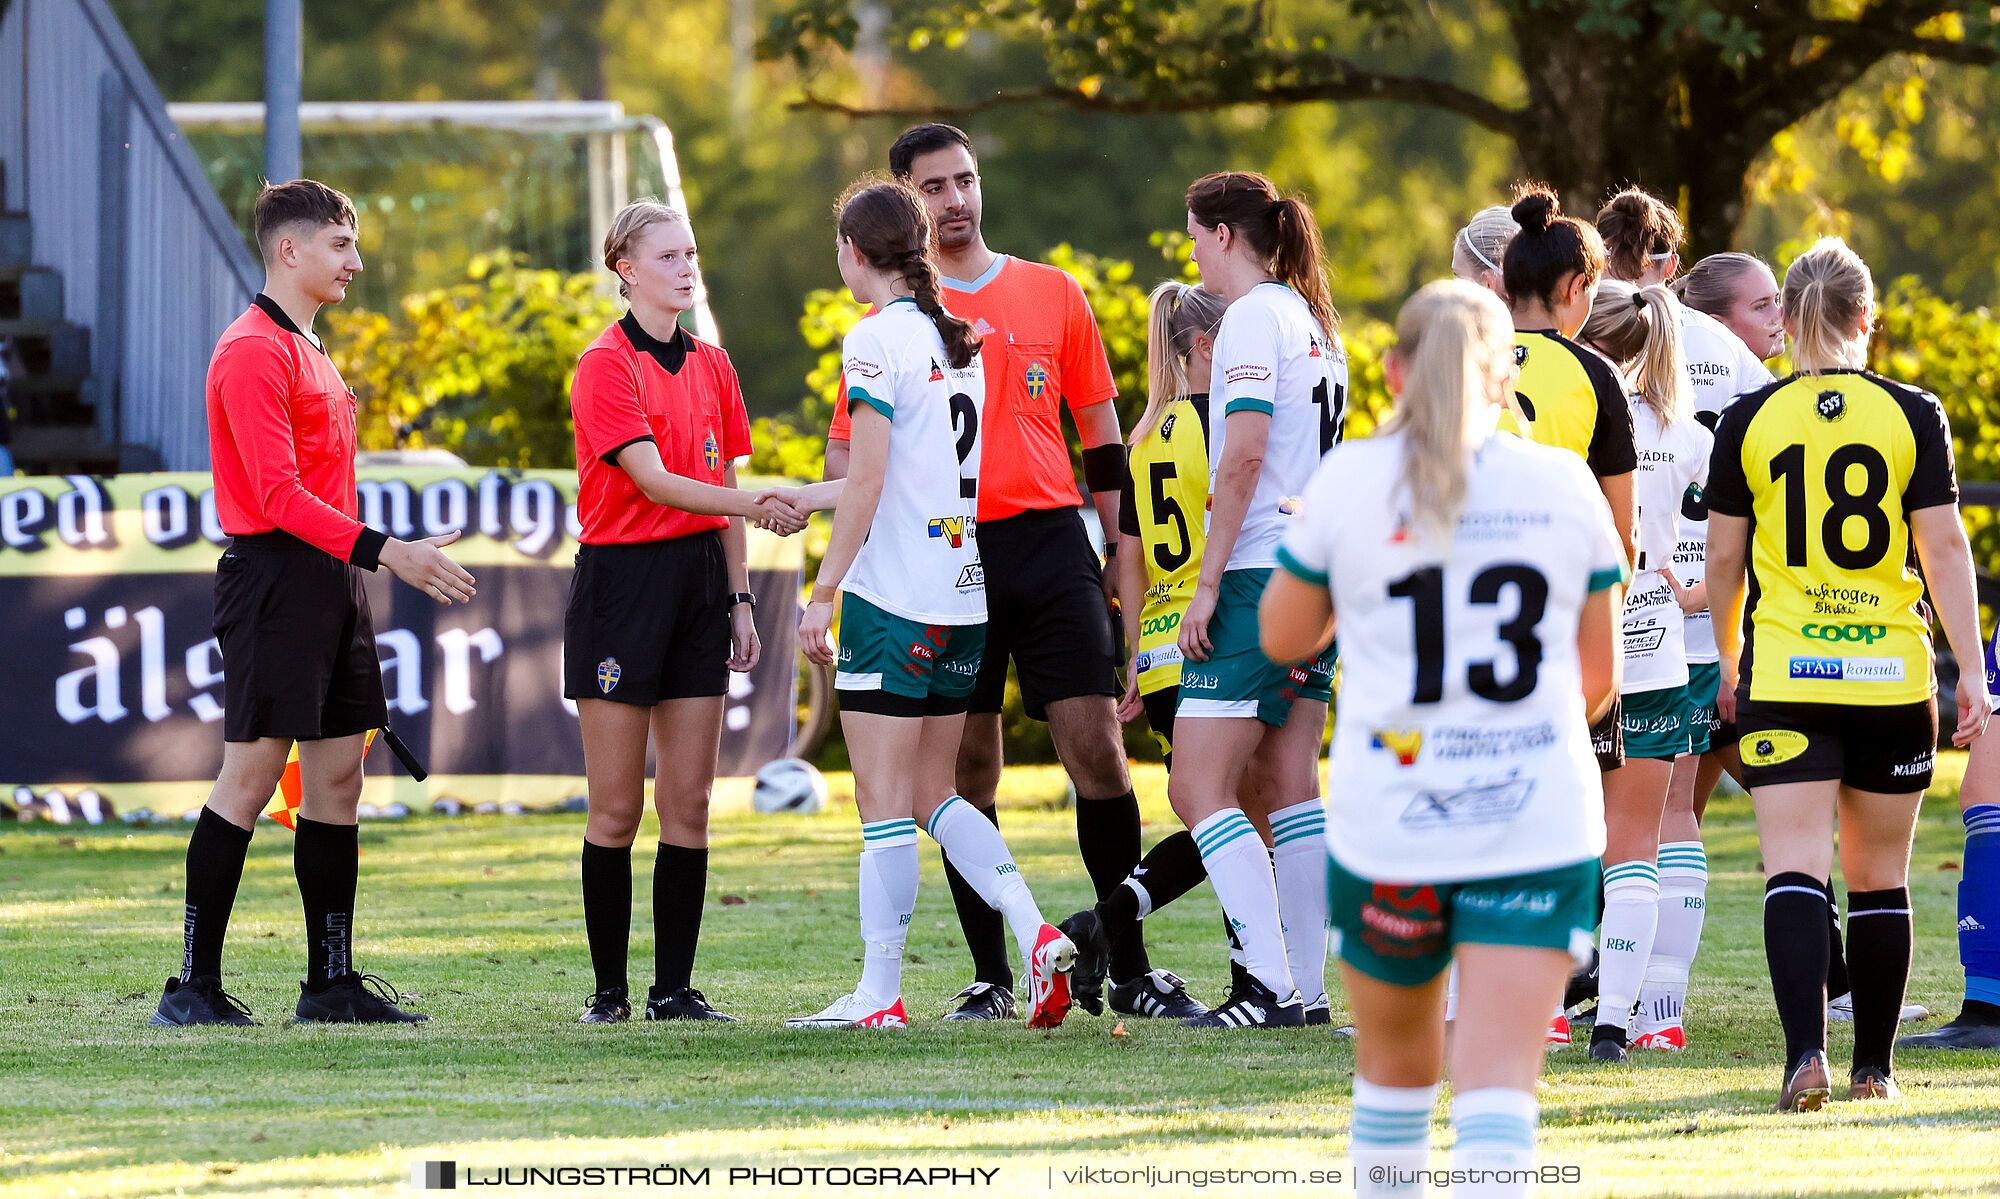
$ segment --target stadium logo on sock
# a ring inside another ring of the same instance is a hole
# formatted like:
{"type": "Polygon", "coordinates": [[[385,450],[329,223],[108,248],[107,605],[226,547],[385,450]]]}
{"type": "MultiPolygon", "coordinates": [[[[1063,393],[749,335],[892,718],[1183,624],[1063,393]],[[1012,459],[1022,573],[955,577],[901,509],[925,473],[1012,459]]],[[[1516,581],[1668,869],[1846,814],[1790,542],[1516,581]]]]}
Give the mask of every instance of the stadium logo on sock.
{"type": "Polygon", "coordinates": [[[1386,750],[1393,753],[1401,766],[1410,766],[1415,764],[1421,751],[1424,733],[1422,729],[1377,729],[1372,732],[1370,744],[1372,748],[1386,750]]]}
{"type": "Polygon", "coordinates": [[[621,665],[615,657],[607,657],[598,664],[596,675],[602,693],[608,694],[616,687],[622,675],[621,665]]]}

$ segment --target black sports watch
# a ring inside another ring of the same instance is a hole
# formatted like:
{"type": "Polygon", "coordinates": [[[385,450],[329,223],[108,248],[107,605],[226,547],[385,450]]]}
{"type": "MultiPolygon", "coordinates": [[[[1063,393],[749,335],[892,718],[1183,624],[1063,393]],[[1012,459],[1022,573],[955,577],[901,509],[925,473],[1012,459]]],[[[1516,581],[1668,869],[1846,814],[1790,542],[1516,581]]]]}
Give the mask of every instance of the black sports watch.
{"type": "Polygon", "coordinates": [[[737,592],[730,595],[728,605],[732,607],[738,604],[748,604],[754,611],[756,607],[756,597],[751,592],[737,592]]]}

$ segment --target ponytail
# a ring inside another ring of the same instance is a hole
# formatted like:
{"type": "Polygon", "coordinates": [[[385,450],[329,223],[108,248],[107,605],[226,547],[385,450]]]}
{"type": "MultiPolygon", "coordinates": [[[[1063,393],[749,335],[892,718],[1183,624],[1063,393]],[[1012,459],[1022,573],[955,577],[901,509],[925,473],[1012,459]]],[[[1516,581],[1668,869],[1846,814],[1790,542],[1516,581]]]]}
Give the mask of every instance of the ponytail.
{"type": "Polygon", "coordinates": [[[1675,253],[1684,237],[1685,229],[1677,210],[1666,202],[1638,188],[1627,188],[1612,197],[1597,213],[1595,225],[1604,242],[1608,271],[1615,278],[1637,282],[1655,262],[1662,261],[1675,253]]]}
{"type": "Polygon", "coordinates": [[[1496,296],[1485,288],[1454,279],[1428,283],[1405,304],[1396,322],[1397,343],[1392,352],[1403,368],[1403,388],[1383,433],[1401,433],[1404,438],[1401,480],[1414,530],[1448,545],[1467,492],[1469,455],[1491,428],[1493,403],[1503,395],[1512,361],[1513,337],[1509,315],[1496,296]]]}
{"type": "Polygon", "coordinates": [[[1832,370],[1857,369],[1865,365],[1866,343],[1860,327],[1873,302],[1873,277],[1863,260],[1839,238],[1823,238],[1793,262],[1786,272],[1782,301],[1793,336],[1792,359],[1800,373],[1813,374],[1832,370]]]}
{"type": "Polygon", "coordinates": [[[1313,212],[1305,202],[1295,197],[1277,199],[1274,211],[1277,240],[1271,259],[1273,276],[1293,289],[1306,303],[1330,343],[1339,344],[1337,335],[1340,319],[1331,297],[1327,279],[1323,241],[1313,212]]]}
{"type": "Polygon", "coordinates": [[[1735,306],[1743,281],[1765,264],[1753,255],[1739,252],[1723,252],[1703,258],[1670,285],[1675,295],[1688,307],[1712,316],[1721,317],[1735,306]]]}
{"type": "Polygon", "coordinates": [[[1520,230],[1508,243],[1503,260],[1503,285],[1511,303],[1518,304],[1532,300],[1553,307],[1559,289],[1570,274],[1581,274],[1587,286],[1594,287],[1605,271],[1604,242],[1594,227],[1561,214],[1560,202],[1554,190],[1544,184],[1526,183],[1518,187],[1510,213],[1520,230]]]}
{"type": "Polygon", "coordinates": [[[1653,411],[1663,428],[1688,418],[1693,408],[1692,392],[1682,341],[1680,323],[1669,294],[1664,287],[1655,285],[1638,290],[1634,300],[1648,315],[1649,330],[1643,346],[1636,378],[1638,392],[1653,411]]]}
{"type": "Polygon", "coordinates": [[[1665,287],[1655,285],[1641,289],[1624,280],[1605,278],[1595,288],[1591,313],[1579,335],[1583,341],[1613,361],[1621,372],[1631,369],[1634,389],[1665,427],[1689,417],[1693,402],[1677,315],[1665,287]]]}
{"type": "Polygon", "coordinates": [[[1136,424],[1128,444],[1136,448],[1154,429],[1168,405],[1189,393],[1188,364],[1196,335],[1213,332],[1227,305],[1221,297],[1183,282],[1167,281],[1156,286],[1148,296],[1147,341],[1148,398],[1146,408],[1136,424]]]}
{"type": "Polygon", "coordinates": [[[898,273],[911,290],[914,303],[933,321],[945,346],[947,360],[954,369],[964,369],[982,344],[970,323],[950,313],[942,304],[938,271],[931,257],[932,224],[921,198],[907,184],[865,178],[850,187],[837,203],[837,236],[852,242],[874,269],[898,273]]]}
{"type": "Polygon", "coordinates": [[[1290,287],[1304,300],[1329,342],[1338,348],[1339,314],[1333,305],[1327,280],[1324,250],[1316,219],[1309,205],[1294,197],[1281,197],[1271,180],[1255,172],[1220,172],[1197,179],[1186,192],[1187,206],[1194,219],[1210,230],[1226,224],[1265,262],[1274,278],[1290,287]]]}

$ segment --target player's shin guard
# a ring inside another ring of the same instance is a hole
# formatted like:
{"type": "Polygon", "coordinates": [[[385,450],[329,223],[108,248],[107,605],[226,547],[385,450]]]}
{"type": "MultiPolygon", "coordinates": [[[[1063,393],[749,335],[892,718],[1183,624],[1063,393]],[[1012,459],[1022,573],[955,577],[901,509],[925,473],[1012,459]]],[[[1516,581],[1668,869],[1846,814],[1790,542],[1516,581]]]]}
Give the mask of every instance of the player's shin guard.
{"type": "Polygon", "coordinates": [[[2000,804],[1973,805],[1962,813],[1966,832],[1962,875],[1958,887],[1958,932],[1960,956],[1966,975],[1966,996],[1970,1000],[2000,1007],[2000,804]]]}
{"type": "Polygon", "coordinates": [[[237,827],[211,809],[203,807],[189,841],[186,860],[186,898],[184,910],[184,954],[180,979],[187,981],[200,976],[220,977],[222,948],[253,830],[237,827]]]}
{"type": "Polygon", "coordinates": [[[313,991],[323,991],[336,979],[352,971],[352,926],[358,878],[358,826],[326,823],[301,817],[297,818],[294,845],[294,868],[307,929],[308,967],[306,986],[313,991]]]}
{"type": "Polygon", "coordinates": [[[1350,1151],[1350,1161],[1358,1195],[1367,1199],[1385,1196],[1418,1197],[1430,1192],[1426,1183],[1405,1174],[1427,1168],[1430,1148],[1430,1119],[1438,1087],[1394,1087],[1374,1085],[1357,1075],[1354,1080],[1350,1151]]]}
{"type": "MultiPolygon", "coordinates": [[[[974,962],[975,980],[1011,990],[1015,980],[1010,956],[1006,951],[1004,924],[1000,913],[988,904],[979,890],[967,879],[947,851],[942,856],[945,874],[968,952],[974,962]]],[[[997,829],[998,815],[996,806],[975,810],[997,829]]]]}
{"type": "Polygon", "coordinates": [[[1848,893],[1847,944],[1851,970],[1854,1017],[1853,1065],[1856,1070],[1872,1067],[1891,1074],[1893,1045],[1911,965],[1913,926],[1909,892],[1907,887],[1848,893]]]}
{"type": "Polygon", "coordinates": [[[860,923],[865,952],[863,971],[857,993],[877,1008],[887,1008],[900,998],[902,961],[919,885],[920,872],[915,820],[906,818],[862,823],[863,850],[859,857],[859,895],[860,923]]]}
{"type": "Polygon", "coordinates": [[[1459,1179],[1452,1193],[1464,1199],[1524,1199],[1529,1193],[1526,1173],[1534,1168],[1538,1105],[1533,1093],[1498,1087],[1488,1087],[1457,1094],[1452,1105],[1452,1122],[1456,1137],[1452,1160],[1454,1174],[1459,1179]]]}
{"type": "Polygon", "coordinates": [[[1303,1001],[1309,1005],[1324,996],[1329,916],[1328,865],[1330,859],[1325,839],[1325,812],[1321,800],[1317,797],[1269,814],[1274,843],[1272,861],[1288,964],[1303,1001]]]}
{"type": "Polygon", "coordinates": [[[1692,963],[1697,953],[1705,920],[1705,897],[1708,875],[1704,846],[1700,841],[1666,843],[1660,847],[1658,921],[1653,949],[1639,998],[1638,1029],[1640,1034],[1681,1025],[1692,963]]]}
{"type": "Polygon", "coordinates": [[[1599,999],[1597,1026],[1599,1030],[1615,1030],[1615,1038],[1622,1043],[1631,1010],[1637,999],[1656,935],[1660,889],[1658,870],[1653,861],[1637,860],[1614,863],[1604,871],[1604,907],[1600,936],[1599,999]]]}
{"type": "Polygon", "coordinates": [[[1763,911],[1764,938],[1774,997],[1786,1039],[1786,1070],[1792,1069],[1806,1052],[1823,1051],[1826,1043],[1827,977],[1830,941],[1826,935],[1828,898],[1818,878],[1799,872],[1782,872],[1767,880],[1763,911]]]}
{"type": "Polygon", "coordinates": [[[951,796],[932,813],[926,830],[944,849],[985,903],[1003,915],[1024,955],[1032,952],[1044,920],[998,829],[961,797],[951,796]]]}
{"type": "Polygon", "coordinates": [[[1212,814],[1191,829],[1215,891],[1243,948],[1246,968],[1282,1002],[1296,989],[1290,973],[1278,910],[1276,885],[1270,861],[1258,832],[1239,808],[1229,807],[1212,814]]]}

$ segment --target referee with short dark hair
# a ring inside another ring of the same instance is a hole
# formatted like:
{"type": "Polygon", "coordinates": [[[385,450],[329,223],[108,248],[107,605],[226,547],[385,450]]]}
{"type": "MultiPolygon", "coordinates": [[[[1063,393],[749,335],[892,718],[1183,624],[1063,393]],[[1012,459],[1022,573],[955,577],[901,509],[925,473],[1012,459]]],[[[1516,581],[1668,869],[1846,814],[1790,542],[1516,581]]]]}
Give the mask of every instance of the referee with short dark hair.
{"type": "Polygon", "coordinates": [[[355,399],[311,329],[320,305],[340,302],[360,269],[355,210],[345,194],[303,178],[263,188],[255,202],[255,235],[267,268],[264,289],[222,336],[211,361],[205,392],[218,519],[232,540],[217,566],[214,626],[226,671],[223,769],[189,840],[182,968],[165,986],[153,1025],[250,1024],[250,1011],[221,988],[221,950],[255,822],[278,785],[296,740],[303,792],[296,832],[295,869],[307,927],[308,969],[295,1014],[304,1021],[410,1024],[429,1017],[400,1010],[394,989],[353,969],[352,929],[358,871],[357,815],[366,734],[386,723],[386,706],[363,572],[382,566],[443,604],[471,599],[474,578],[440,551],[457,533],[408,543],[387,537],[357,520],[355,399]]]}

